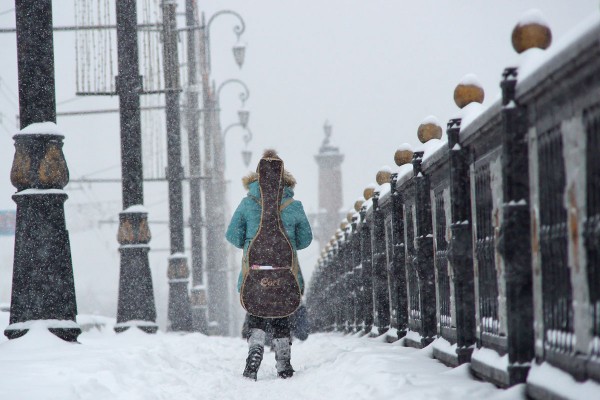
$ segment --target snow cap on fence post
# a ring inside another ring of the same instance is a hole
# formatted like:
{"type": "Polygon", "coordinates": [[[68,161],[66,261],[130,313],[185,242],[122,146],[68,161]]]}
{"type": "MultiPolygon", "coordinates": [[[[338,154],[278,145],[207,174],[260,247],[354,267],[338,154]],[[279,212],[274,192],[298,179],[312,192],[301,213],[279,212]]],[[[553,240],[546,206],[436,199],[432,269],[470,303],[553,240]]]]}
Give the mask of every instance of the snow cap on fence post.
{"type": "Polygon", "coordinates": [[[341,221],[340,228],[342,231],[343,239],[346,240],[347,240],[350,233],[349,228],[351,228],[349,222],[345,219],[341,221]]]}
{"type": "Polygon", "coordinates": [[[412,162],[413,154],[413,150],[411,145],[407,143],[404,143],[399,146],[394,155],[394,160],[397,166],[401,166],[412,162]]]}
{"type": "Polygon", "coordinates": [[[366,200],[362,197],[361,197],[357,199],[354,204],[354,208],[356,212],[359,212],[365,201],[366,200]]]}
{"type": "Polygon", "coordinates": [[[540,11],[536,9],[533,9],[526,12],[520,19],[512,31],[512,45],[516,52],[520,54],[531,48],[547,49],[551,45],[552,39],[552,33],[545,19],[540,11]]]}
{"type": "Polygon", "coordinates": [[[347,212],[346,216],[346,220],[350,223],[352,223],[354,217],[356,213],[355,209],[353,208],[352,208],[347,212]]]}
{"type": "Polygon", "coordinates": [[[421,143],[425,143],[432,139],[441,139],[442,135],[442,129],[437,118],[433,114],[424,119],[421,123],[418,128],[417,134],[418,138],[421,143]]]}
{"type": "Polygon", "coordinates": [[[474,102],[483,103],[485,95],[483,88],[476,75],[469,73],[462,78],[454,91],[454,100],[457,106],[462,109],[469,104],[474,102]]]}
{"type": "Polygon", "coordinates": [[[392,171],[390,167],[388,166],[384,166],[379,169],[379,170],[376,175],[376,181],[378,185],[382,185],[390,182],[391,175],[392,171]]]}
{"type": "Polygon", "coordinates": [[[364,190],[363,195],[364,197],[367,201],[371,199],[372,198],[375,191],[376,185],[374,184],[369,184],[364,190]]]}

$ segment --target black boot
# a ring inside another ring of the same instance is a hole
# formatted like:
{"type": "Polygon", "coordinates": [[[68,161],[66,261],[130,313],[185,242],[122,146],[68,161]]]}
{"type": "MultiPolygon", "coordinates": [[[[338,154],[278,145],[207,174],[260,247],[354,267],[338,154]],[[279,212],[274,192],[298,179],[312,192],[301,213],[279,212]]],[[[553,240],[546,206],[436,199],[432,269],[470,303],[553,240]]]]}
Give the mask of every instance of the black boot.
{"type": "Polygon", "coordinates": [[[259,329],[251,329],[250,336],[248,339],[249,349],[248,356],[246,360],[246,365],[242,376],[252,379],[257,380],[257,373],[263,358],[265,337],[265,332],[259,329]]]}
{"type": "Polygon", "coordinates": [[[292,377],[295,371],[292,367],[290,362],[291,358],[291,353],[290,338],[278,338],[272,340],[275,348],[276,356],[276,367],[279,377],[285,379],[292,377]]]}

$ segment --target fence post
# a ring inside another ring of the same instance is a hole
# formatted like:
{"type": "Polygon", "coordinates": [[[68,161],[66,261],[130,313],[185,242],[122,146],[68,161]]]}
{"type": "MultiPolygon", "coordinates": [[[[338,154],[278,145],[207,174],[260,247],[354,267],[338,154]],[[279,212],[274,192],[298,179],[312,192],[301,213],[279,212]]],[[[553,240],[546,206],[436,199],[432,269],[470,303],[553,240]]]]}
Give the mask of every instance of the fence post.
{"type": "Polygon", "coordinates": [[[352,259],[351,235],[349,231],[349,225],[347,221],[342,222],[342,228],[344,240],[344,274],[345,278],[344,305],[344,314],[346,333],[352,333],[354,324],[353,315],[353,296],[354,286],[353,277],[354,273],[352,259]]]}
{"type": "Polygon", "coordinates": [[[333,285],[334,307],[334,331],[340,331],[342,326],[342,311],[341,313],[342,305],[341,296],[343,291],[341,287],[342,283],[342,270],[340,252],[340,243],[336,233],[331,240],[333,256],[333,260],[332,264],[333,268],[333,285]]]}
{"type": "Polygon", "coordinates": [[[335,236],[337,245],[338,275],[338,282],[337,286],[338,290],[338,313],[339,323],[338,330],[345,333],[347,332],[348,322],[346,318],[347,300],[346,302],[347,290],[346,259],[346,249],[343,230],[340,227],[336,232],[335,236]]]}
{"type": "Polygon", "coordinates": [[[309,325],[311,333],[319,332],[322,331],[321,316],[322,308],[318,307],[321,294],[322,294],[322,255],[317,261],[317,265],[312,275],[310,287],[306,291],[306,306],[308,317],[310,321],[309,325]]]}
{"type": "Polygon", "coordinates": [[[528,153],[526,107],[516,101],[515,95],[517,68],[506,68],[503,73],[503,79],[501,83],[503,108],[502,112],[503,126],[502,149],[503,219],[498,246],[498,251],[505,261],[506,291],[507,311],[507,336],[509,364],[508,369],[510,385],[526,381],[529,365],[534,356],[533,335],[533,307],[529,199],[528,153]]]}
{"type": "MultiPolygon", "coordinates": [[[[329,300],[327,294],[326,287],[327,289],[326,264],[326,254],[324,250],[319,265],[318,274],[315,280],[316,284],[314,288],[315,289],[309,288],[313,298],[313,302],[310,306],[315,310],[311,312],[315,315],[316,322],[317,320],[316,330],[323,332],[327,330],[327,317],[329,300]]],[[[311,328],[312,326],[312,321],[311,322],[311,328]]]]}
{"type": "Polygon", "coordinates": [[[417,254],[416,259],[417,271],[419,278],[421,309],[422,332],[419,333],[422,335],[421,343],[424,348],[436,338],[436,303],[434,263],[431,206],[430,199],[429,181],[422,171],[422,160],[424,151],[414,152],[413,159],[413,169],[415,184],[415,202],[417,229],[415,241],[417,254]]]}
{"type": "Polygon", "coordinates": [[[387,272],[385,232],[385,225],[383,213],[379,204],[379,192],[375,192],[372,199],[373,203],[372,238],[372,251],[373,287],[373,298],[375,309],[375,325],[378,331],[378,335],[385,333],[389,328],[390,320],[389,309],[388,276],[387,272]]]}
{"type": "Polygon", "coordinates": [[[350,237],[351,260],[352,270],[352,315],[351,313],[353,332],[355,333],[360,331],[359,324],[359,318],[358,307],[360,299],[359,297],[360,275],[360,269],[358,268],[360,265],[360,243],[357,230],[358,224],[358,217],[354,215],[351,222],[352,233],[350,237]]]}
{"type": "Polygon", "coordinates": [[[334,271],[333,254],[333,248],[329,243],[326,248],[327,255],[326,253],[324,268],[325,274],[325,287],[327,303],[325,316],[326,326],[326,331],[334,331],[335,327],[335,310],[336,302],[334,288],[334,279],[335,275],[334,271]]]}
{"type": "Polygon", "coordinates": [[[403,201],[401,193],[397,189],[397,185],[398,173],[392,173],[390,182],[391,190],[392,241],[392,261],[391,280],[395,283],[390,286],[390,290],[395,289],[391,294],[393,299],[394,309],[393,313],[392,326],[397,329],[399,339],[406,335],[408,328],[408,307],[405,256],[404,231],[404,224],[402,208],[403,201]]]}
{"type": "Polygon", "coordinates": [[[371,234],[369,226],[366,220],[366,206],[362,206],[360,211],[361,219],[360,237],[362,273],[361,278],[362,288],[361,293],[362,301],[361,311],[363,323],[363,327],[365,334],[369,334],[373,324],[373,300],[372,293],[373,287],[372,276],[371,253],[371,234]]]}
{"type": "Polygon", "coordinates": [[[453,282],[455,295],[456,313],[457,346],[456,351],[459,364],[469,363],[476,339],[475,332],[475,313],[474,280],[472,249],[472,231],[468,153],[467,149],[462,148],[460,144],[460,135],[461,119],[451,119],[447,125],[447,131],[449,154],[451,206],[451,238],[448,253],[448,260],[454,272],[454,278],[453,282]]]}

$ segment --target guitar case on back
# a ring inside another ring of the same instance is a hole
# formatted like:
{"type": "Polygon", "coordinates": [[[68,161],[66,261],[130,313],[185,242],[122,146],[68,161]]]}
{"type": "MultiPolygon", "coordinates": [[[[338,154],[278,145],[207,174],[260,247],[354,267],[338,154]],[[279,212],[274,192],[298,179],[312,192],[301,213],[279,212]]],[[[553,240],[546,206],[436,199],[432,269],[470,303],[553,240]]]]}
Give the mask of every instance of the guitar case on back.
{"type": "Polygon", "coordinates": [[[240,292],[240,301],[245,310],[252,315],[265,318],[279,318],[288,316],[294,313],[301,303],[301,293],[297,275],[298,266],[296,255],[283,226],[280,213],[280,205],[283,193],[283,160],[276,158],[264,158],[259,161],[258,172],[258,180],[261,196],[261,220],[257,233],[249,245],[243,265],[244,276],[240,292]]]}

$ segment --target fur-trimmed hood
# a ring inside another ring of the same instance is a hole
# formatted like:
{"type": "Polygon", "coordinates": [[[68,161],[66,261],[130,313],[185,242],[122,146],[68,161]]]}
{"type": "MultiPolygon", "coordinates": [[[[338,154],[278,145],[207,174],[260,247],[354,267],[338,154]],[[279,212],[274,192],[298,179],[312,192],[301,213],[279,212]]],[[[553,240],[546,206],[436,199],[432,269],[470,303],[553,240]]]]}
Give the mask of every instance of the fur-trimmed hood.
{"type": "MultiPolygon", "coordinates": [[[[248,190],[250,189],[250,184],[258,181],[258,174],[255,172],[251,172],[242,178],[242,182],[245,189],[248,190]]],[[[283,175],[283,179],[284,185],[292,189],[296,186],[296,181],[293,175],[288,171],[284,169],[283,175]]]]}

